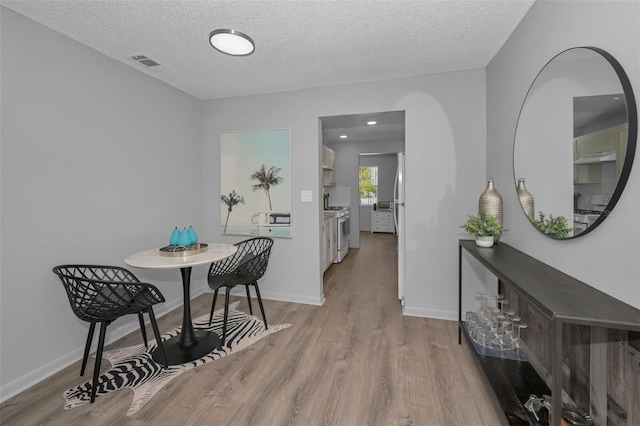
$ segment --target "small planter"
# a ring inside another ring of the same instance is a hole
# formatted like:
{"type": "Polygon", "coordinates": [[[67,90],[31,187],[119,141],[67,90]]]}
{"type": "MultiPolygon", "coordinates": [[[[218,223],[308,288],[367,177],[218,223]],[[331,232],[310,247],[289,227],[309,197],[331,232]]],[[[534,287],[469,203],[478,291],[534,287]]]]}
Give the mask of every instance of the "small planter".
{"type": "Polygon", "coordinates": [[[480,212],[477,216],[469,216],[468,220],[461,226],[466,232],[475,237],[477,246],[482,247],[492,247],[494,243],[498,240],[503,231],[506,231],[498,221],[495,216],[488,215],[484,212],[480,212]]]}
{"type": "Polygon", "coordinates": [[[477,246],[482,247],[492,247],[494,243],[494,236],[476,236],[475,241],[477,246]]]}

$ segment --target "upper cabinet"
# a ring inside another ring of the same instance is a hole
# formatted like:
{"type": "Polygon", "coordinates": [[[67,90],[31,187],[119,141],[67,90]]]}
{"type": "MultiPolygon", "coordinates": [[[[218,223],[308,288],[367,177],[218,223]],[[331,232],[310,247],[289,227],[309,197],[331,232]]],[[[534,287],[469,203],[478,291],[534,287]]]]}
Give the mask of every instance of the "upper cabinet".
{"type": "Polygon", "coordinates": [[[607,162],[616,162],[616,179],[620,177],[626,151],[626,142],[628,138],[628,126],[625,122],[625,124],[590,133],[574,138],[574,183],[601,183],[601,164],[607,162]]]}
{"type": "Polygon", "coordinates": [[[336,186],[337,182],[337,175],[336,171],[337,165],[336,153],[331,149],[323,145],[323,186],[336,186]]]}
{"type": "Polygon", "coordinates": [[[323,170],[336,170],[336,153],[332,149],[328,147],[323,145],[323,170]]]}

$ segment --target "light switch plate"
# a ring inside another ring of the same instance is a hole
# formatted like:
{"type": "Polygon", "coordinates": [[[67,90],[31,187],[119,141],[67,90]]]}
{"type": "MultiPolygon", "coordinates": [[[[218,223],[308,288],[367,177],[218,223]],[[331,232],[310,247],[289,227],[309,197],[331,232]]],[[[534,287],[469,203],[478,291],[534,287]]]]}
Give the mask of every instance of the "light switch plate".
{"type": "Polygon", "coordinates": [[[310,190],[302,190],[301,193],[301,201],[304,202],[312,202],[312,191],[310,190]]]}

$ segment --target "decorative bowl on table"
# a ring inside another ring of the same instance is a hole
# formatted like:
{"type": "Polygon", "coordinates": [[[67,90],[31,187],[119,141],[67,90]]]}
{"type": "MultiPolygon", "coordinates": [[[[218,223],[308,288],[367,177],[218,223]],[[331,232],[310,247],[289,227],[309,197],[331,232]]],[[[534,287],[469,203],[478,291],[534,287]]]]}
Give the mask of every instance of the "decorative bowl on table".
{"type": "Polygon", "coordinates": [[[208,244],[200,242],[186,246],[184,245],[170,245],[163,247],[159,249],[159,255],[167,257],[177,257],[194,255],[206,252],[208,249],[208,244]]]}

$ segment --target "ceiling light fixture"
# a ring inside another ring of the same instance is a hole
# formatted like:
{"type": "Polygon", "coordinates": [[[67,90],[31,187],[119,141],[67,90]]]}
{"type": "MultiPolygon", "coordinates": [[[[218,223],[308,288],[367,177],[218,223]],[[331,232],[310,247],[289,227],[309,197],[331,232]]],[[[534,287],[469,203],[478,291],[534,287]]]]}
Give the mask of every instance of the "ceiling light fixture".
{"type": "Polygon", "coordinates": [[[247,35],[238,31],[230,29],[218,29],[211,32],[209,36],[209,42],[213,48],[223,53],[233,56],[246,56],[252,54],[255,49],[254,41],[247,35]]]}
{"type": "Polygon", "coordinates": [[[365,124],[370,125],[376,125],[377,123],[378,122],[371,120],[373,121],[369,121],[365,124]]]}
{"type": "Polygon", "coordinates": [[[347,135],[340,135],[341,140],[342,139],[346,139],[347,137],[347,135]]]}

